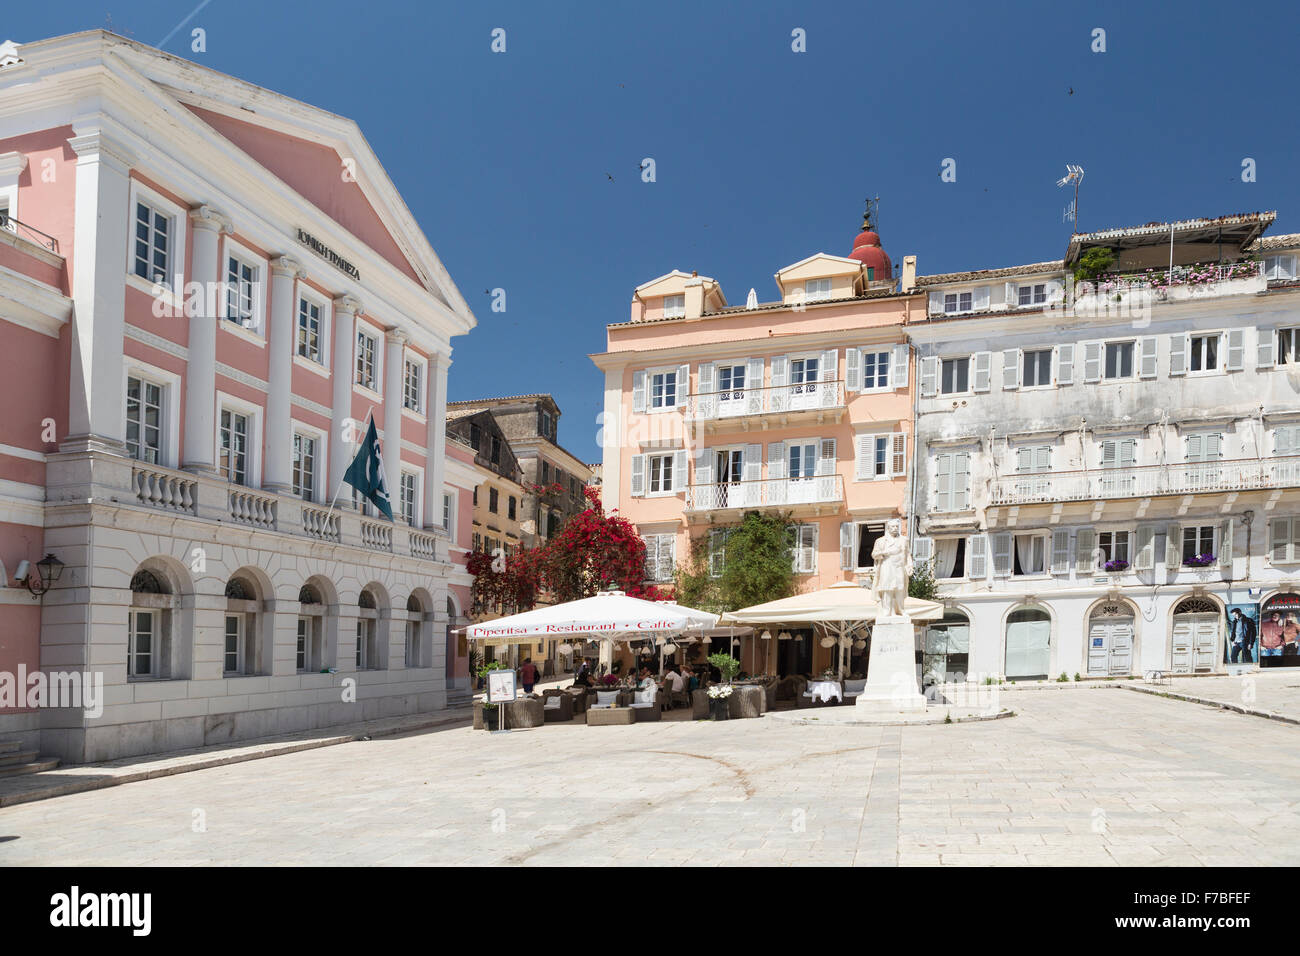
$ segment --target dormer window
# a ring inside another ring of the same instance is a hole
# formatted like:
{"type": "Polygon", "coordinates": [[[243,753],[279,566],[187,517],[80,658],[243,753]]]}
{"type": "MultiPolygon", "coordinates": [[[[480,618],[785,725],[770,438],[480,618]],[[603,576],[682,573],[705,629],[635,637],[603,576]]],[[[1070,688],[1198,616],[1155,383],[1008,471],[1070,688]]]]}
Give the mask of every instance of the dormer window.
{"type": "Polygon", "coordinates": [[[807,279],[804,285],[805,300],[811,302],[827,300],[831,298],[832,282],[831,278],[807,279]]]}
{"type": "Polygon", "coordinates": [[[1276,255],[1264,257],[1263,276],[1269,280],[1294,280],[1296,276],[1296,261],[1294,255],[1276,255]]]}
{"type": "Polygon", "coordinates": [[[1038,305],[1047,302],[1047,288],[1046,283],[1036,283],[1018,286],[1018,306],[1024,306],[1038,305]]]}
{"type": "Polygon", "coordinates": [[[684,317],[685,313],[685,299],[684,294],[665,296],[663,302],[663,314],[665,318],[677,318],[684,317]]]}
{"type": "Polygon", "coordinates": [[[969,312],[972,308],[972,292],[947,293],[944,296],[944,305],[943,312],[948,313],[969,312]]]}

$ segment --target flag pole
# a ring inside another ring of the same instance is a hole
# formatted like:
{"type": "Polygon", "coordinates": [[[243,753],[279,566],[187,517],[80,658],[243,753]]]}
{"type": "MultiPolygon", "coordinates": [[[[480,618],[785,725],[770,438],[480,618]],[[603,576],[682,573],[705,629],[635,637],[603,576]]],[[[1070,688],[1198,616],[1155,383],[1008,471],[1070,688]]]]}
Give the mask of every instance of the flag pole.
{"type": "MultiPolygon", "coordinates": [[[[328,508],[326,517],[327,519],[331,516],[336,504],[338,496],[345,482],[345,478],[341,478],[328,508]]],[[[372,403],[368,410],[367,414],[361,423],[363,427],[373,418],[374,404],[372,403]]]]}

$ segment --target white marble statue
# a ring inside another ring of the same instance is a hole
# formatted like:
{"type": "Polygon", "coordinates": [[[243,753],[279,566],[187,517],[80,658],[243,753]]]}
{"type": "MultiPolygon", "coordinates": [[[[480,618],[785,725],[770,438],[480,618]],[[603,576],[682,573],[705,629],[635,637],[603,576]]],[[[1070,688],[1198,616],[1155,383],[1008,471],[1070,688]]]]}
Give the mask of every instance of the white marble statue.
{"type": "Polygon", "coordinates": [[[872,555],[875,565],[875,573],[873,583],[873,596],[880,609],[879,620],[896,619],[908,620],[905,605],[913,564],[907,540],[901,533],[901,522],[897,519],[891,519],[886,526],[885,533],[873,544],[872,555]]]}

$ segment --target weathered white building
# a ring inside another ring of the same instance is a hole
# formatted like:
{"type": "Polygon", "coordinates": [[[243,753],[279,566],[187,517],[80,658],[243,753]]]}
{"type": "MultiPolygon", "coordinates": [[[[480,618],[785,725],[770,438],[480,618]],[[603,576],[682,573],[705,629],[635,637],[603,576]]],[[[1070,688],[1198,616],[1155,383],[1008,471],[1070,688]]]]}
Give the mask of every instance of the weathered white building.
{"type": "MultiPolygon", "coordinates": [[[[918,363],[916,466],[911,508],[918,557],[931,558],[950,614],[926,633],[926,673],[1004,675],[1007,679],[1223,671],[1234,656],[1226,625],[1228,606],[1290,607],[1300,581],[1300,283],[1295,282],[1300,235],[1262,238],[1275,214],[1262,213],[1074,235],[1064,259],[1019,267],[918,278],[929,307],[907,325],[918,363]],[[1111,249],[1116,260],[1095,281],[1075,283],[1073,272],[1090,249],[1111,249]]],[[[1258,662],[1259,646],[1237,657],[1258,662]]]]}

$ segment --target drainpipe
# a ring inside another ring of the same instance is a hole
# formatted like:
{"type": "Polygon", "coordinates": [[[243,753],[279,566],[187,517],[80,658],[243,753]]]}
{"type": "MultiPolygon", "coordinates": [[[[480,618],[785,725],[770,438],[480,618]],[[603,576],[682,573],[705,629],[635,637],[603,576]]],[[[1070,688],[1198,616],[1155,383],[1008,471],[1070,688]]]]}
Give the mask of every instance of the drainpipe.
{"type": "MultiPolygon", "coordinates": [[[[913,394],[911,424],[913,443],[913,467],[909,470],[906,495],[909,525],[909,534],[919,533],[919,520],[917,514],[916,500],[917,486],[916,475],[922,459],[918,431],[920,384],[919,347],[916,347],[917,359],[915,375],[911,376],[913,394]]],[[[911,361],[912,340],[910,336],[905,334],[909,350],[909,365],[911,361]]]]}

